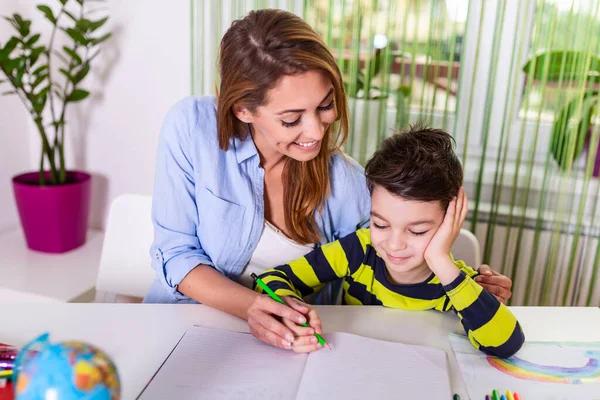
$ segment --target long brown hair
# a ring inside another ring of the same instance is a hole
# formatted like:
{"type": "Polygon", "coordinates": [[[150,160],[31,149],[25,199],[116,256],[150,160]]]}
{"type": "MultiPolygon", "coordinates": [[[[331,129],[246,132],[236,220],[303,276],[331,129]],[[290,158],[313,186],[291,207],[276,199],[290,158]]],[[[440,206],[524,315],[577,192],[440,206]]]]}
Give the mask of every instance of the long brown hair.
{"type": "Polygon", "coordinates": [[[315,212],[321,212],[329,191],[329,160],[332,153],[338,151],[348,136],[348,120],[346,99],[341,74],[334,58],[319,35],[301,18],[284,10],[266,9],[251,12],[244,18],[234,21],[223,37],[220,49],[220,69],[221,81],[217,102],[217,123],[220,149],[226,151],[233,136],[245,141],[248,134],[247,126],[235,116],[233,109],[235,104],[240,104],[252,112],[266,103],[266,93],[274,87],[283,76],[299,74],[312,70],[321,70],[331,79],[334,89],[334,98],[338,122],[329,126],[325,133],[319,154],[313,160],[301,162],[288,157],[283,170],[282,179],[284,190],[284,216],[292,239],[303,244],[319,242],[320,236],[315,219],[315,212]]]}

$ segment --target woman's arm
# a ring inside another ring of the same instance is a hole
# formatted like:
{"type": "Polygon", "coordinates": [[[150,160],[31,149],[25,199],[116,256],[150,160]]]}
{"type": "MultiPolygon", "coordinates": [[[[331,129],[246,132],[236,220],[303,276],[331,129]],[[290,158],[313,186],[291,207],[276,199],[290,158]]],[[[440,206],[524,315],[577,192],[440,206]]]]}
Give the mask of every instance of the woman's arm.
{"type": "Polygon", "coordinates": [[[227,278],[210,266],[204,265],[198,265],[182,280],[179,286],[179,291],[185,295],[206,305],[228,313],[248,321],[252,335],[264,342],[280,348],[290,349],[294,338],[293,332],[271,316],[276,315],[302,324],[306,322],[305,314],[310,310],[299,302],[288,303],[292,308],[275,301],[267,296],[259,294],[227,278]]]}
{"type": "MultiPolygon", "coordinates": [[[[287,307],[258,294],[229,279],[216,269],[213,261],[203,248],[197,233],[198,227],[204,222],[199,220],[197,198],[193,155],[190,151],[194,144],[191,138],[191,132],[197,128],[197,121],[207,119],[200,114],[206,111],[212,104],[205,104],[193,98],[186,98],[170,110],[165,120],[159,139],[152,210],[152,218],[154,226],[154,240],[151,251],[153,268],[166,291],[174,298],[182,298],[186,296],[202,303],[247,320],[253,334],[262,341],[278,347],[291,348],[292,332],[275,319],[271,314],[297,321],[306,321],[306,317],[301,314],[309,311],[307,307],[287,307]]],[[[226,266],[220,266],[226,272],[226,266]]]]}

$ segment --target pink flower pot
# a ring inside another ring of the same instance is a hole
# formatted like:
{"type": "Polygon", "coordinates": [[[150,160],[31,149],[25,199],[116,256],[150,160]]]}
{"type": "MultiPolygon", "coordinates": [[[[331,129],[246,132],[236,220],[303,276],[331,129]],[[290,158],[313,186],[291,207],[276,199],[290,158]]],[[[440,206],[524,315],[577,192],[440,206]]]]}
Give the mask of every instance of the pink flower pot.
{"type": "MultiPolygon", "coordinates": [[[[24,173],[13,178],[13,188],[16,202],[28,247],[33,250],[51,253],[62,253],[80,246],[85,243],[88,223],[91,195],[91,176],[87,173],[76,171],[67,171],[67,183],[53,186],[39,186],[39,172],[24,173]]],[[[46,180],[51,175],[46,171],[46,180]]]]}

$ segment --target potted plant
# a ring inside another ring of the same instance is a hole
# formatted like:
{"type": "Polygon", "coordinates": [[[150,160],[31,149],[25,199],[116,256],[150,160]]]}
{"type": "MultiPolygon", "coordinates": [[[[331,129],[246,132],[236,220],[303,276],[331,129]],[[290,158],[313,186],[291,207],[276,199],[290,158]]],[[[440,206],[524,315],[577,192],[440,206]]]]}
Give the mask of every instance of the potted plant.
{"type": "Polygon", "coordinates": [[[382,35],[376,35],[373,41],[374,46],[373,55],[365,61],[364,68],[357,70],[355,74],[351,74],[347,65],[342,69],[346,71],[344,82],[351,114],[351,124],[349,144],[350,149],[349,153],[361,163],[366,162],[366,156],[373,153],[385,134],[380,120],[387,118],[386,112],[387,100],[390,94],[394,95],[397,102],[395,124],[403,127],[409,120],[407,101],[411,90],[409,86],[401,85],[396,88],[387,88],[390,92],[386,91],[381,74],[383,64],[391,64],[395,57],[404,55],[400,52],[391,52],[387,54],[383,51],[387,44],[387,39],[382,35]]]}
{"type": "Polygon", "coordinates": [[[0,76],[0,82],[12,88],[3,94],[14,94],[22,101],[33,121],[42,143],[39,164],[39,171],[24,173],[13,178],[13,189],[28,247],[35,250],[56,253],[64,252],[84,244],[86,237],[90,204],[91,176],[83,171],[66,171],[64,150],[65,138],[66,112],[69,105],[83,100],[89,96],[89,92],[81,88],[81,83],[90,71],[91,61],[100,53],[99,45],[110,37],[110,33],[98,34],[99,29],[107,22],[108,17],[97,18],[98,10],[87,10],[87,0],[58,0],[55,10],[45,4],[36,7],[53,26],[47,45],[40,42],[41,35],[32,30],[31,21],[18,14],[3,18],[14,28],[15,34],[4,43],[0,43],[0,69],[5,76],[0,76]],[[66,35],[69,46],[58,46],[57,34],[66,35]]]}
{"type": "MultiPolygon", "coordinates": [[[[585,84],[584,89],[581,93],[569,99],[566,103],[558,112],[553,123],[551,134],[551,154],[561,170],[569,171],[573,163],[590,145],[591,134],[594,128],[594,122],[597,116],[599,96],[596,86],[600,81],[600,58],[593,54],[585,52],[572,50],[553,50],[551,51],[542,51],[534,56],[523,65],[523,70],[529,79],[551,82],[567,82],[577,80],[585,84]]],[[[600,148],[598,148],[593,171],[593,176],[598,177],[600,173],[600,148]]]]}

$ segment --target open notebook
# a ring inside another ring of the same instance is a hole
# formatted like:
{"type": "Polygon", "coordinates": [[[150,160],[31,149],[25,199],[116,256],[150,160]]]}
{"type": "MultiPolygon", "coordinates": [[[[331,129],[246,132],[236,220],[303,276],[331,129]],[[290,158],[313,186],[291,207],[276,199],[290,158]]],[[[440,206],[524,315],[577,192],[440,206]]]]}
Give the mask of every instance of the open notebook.
{"type": "Polygon", "coordinates": [[[173,398],[178,399],[335,399],[404,398],[413,400],[420,399],[451,399],[451,394],[445,352],[438,349],[377,340],[346,333],[331,333],[323,335],[334,351],[323,349],[308,355],[297,354],[265,345],[249,334],[193,326],[188,329],[176,347],[138,398],[144,400],[173,398]]]}

